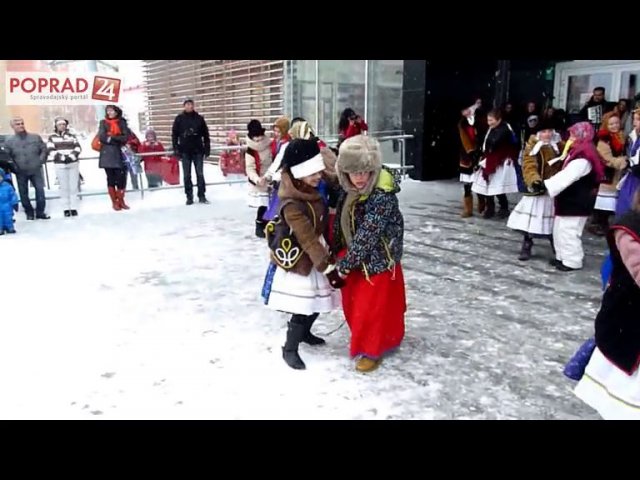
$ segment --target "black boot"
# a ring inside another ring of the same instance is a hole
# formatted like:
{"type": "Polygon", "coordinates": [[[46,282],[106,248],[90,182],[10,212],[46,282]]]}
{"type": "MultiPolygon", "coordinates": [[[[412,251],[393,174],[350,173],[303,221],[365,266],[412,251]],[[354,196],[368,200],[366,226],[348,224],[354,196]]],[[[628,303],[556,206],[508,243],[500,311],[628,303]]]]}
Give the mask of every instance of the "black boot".
{"type": "Polygon", "coordinates": [[[327,344],[325,340],[312,334],[310,330],[313,324],[318,317],[318,313],[313,315],[309,316],[305,319],[305,334],[302,339],[302,342],[314,346],[327,344]]]}
{"type": "Polygon", "coordinates": [[[69,210],[64,210],[64,216],[66,217],[70,217],[71,215],[71,211],[69,210]]]}
{"type": "Polygon", "coordinates": [[[526,261],[530,260],[532,252],[533,243],[533,239],[528,235],[524,237],[524,238],[520,254],[518,258],[521,261],[526,261]]]}
{"type": "Polygon", "coordinates": [[[498,198],[500,208],[497,214],[497,218],[504,219],[509,217],[509,211],[508,200],[505,193],[497,196],[498,198]]]}
{"type": "Polygon", "coordinates": [[[305,325],[302,324],[289,322],[288,326],[286,342],[282,348],[283,358],[290,367],[294,369],[306,369],[306,366],[298,354],[298,347],[305,333],[305,325]]]}
{"type": "Polygon", "coordinates": [[[267,212],[267,207],[263,206],[258,208],[256,217],[255,226],[255,235],[259,238],[264,238],[266,237],[265,233],[265,229],[268,222],[262,219],[263,215],[267,212]]]}
{"type": "Polygon", "coordinates": [[[494,197],[490,196],[489,196],[487,197],[486,198],[486,206],[484,211],[483,218],[488,219],[493,218],[495,215],[495,202],[494,197]]]}
{"type": "Polygon", "coordinates": [[[71,210],[70,212],[71,216],[78,216],[78,211],[76,210],[71,210]]]}

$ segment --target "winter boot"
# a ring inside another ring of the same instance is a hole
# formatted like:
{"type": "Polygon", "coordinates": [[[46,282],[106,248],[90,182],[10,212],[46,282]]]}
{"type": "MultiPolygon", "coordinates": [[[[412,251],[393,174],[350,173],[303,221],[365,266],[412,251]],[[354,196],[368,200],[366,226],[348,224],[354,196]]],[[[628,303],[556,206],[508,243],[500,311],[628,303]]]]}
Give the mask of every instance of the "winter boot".
{"type": "Polygon", "coordinates": [[[382,361],[382,358],[377,359],[373,359],[363,356],[356,362],[356,371],[364,373],[370,372],[378,368],[382,361]]]}
{"type": "Polygon", "coordinates": [[[266,238],[265,229],[268,222],[262,219],[263,215],[267,212],[267,207],[263,206],[258,208],[256,217],[255,226],[255,235],[259,238],[266,238]]]}
{"type": "Polygon", "coordinates": [[[495,215],[495,201],[493,197],[486,197],[486,206],[484,210],[483,217],[483,218],[488,219],[492,219],[495,215]]]}
{"type": "Polygon", "coordinates": [[[482,195],[477,195],[478,203],[478,210],[477,210],[479,214],[483,214],[485,212],[486,208],[486,197],[482,195]]]}
{"type": "Polygon", "coordinates": [[[298,347],[305,333],[305,325],[296,323],[289,322],[288,326],[286,342],[282,348],[283,358],[290,367],[294,369],[305,369],[306,366],[298,354],[298,347]]]}
{"type": "Polygon", "coordinates": [[[109,196],[110,196],[112,203],[112,208],[117,211],[121,210],[121,209],[118,196],[115,187],[108,187],[109,196]]]}
{"type": "Polygon", "coordinates": [[[461,215],[462,218],[468,218],[473,216],[473,197],[471,196],[465,196],[463,200],[463,211],[461,215]]]}
{"type": "Polygon", "coordinates": [[[500,206],[499,210],[497,214],[497,218],[501,219],[505,219],[509,217],[509,209],[508,200],[505,194],[501,194],[503,195],[498,195],[499,206],[500,206]]]}
{"type": "Polygon", "coordinates": [[[72,216],[78,216],[78,211],[76,210],[70,210],[71,217],[72,216]]]}
{"type": "Polygon", "coordinates": [[[203,196],[199,196],[199,203],[204,204],[210,204],[210,203],[206,197],[207,196],[201,195],[203,196]]]}
{"type": "Polygon", "coordinates": [[[64,210],[64,216],[66,217],[70,217],[71,215],[71,214],[70,210],[64,210]]]}
{"type": "Polygon", "coordinates": [[[521,261],[526,261],[530,260],[532,253],[533,242],[532,238],[528,237],[525,237],[523,241],[523,242],[520,254],[518,258],[521,261]]]}
{"type": "Polygon", "coordinates": [[[117,193],[118,198],[120,207],[125,210],[129,210],[131,208],[125,203],[124,198],[125,194],[125,190],[118,190],[117,193]]]}
{"type": "Polygon", "coordinates": [[[313,324],[317,318],[317,314],[306,318],[304,323],[305,327],[305,333],[302,338],[302,342],[314,346],[327,344],[325,340],[319,337],[312,334],[310,330],[313,324]]]}

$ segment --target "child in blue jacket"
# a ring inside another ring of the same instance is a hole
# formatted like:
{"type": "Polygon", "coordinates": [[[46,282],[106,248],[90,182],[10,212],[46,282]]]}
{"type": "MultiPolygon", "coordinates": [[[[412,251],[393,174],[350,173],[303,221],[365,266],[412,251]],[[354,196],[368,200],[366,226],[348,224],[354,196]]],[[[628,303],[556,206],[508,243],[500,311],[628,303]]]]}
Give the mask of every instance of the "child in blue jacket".
{"type": "Polygon", "coordinates": [[[14,208],[18,203],[18,198],[12,185],[6,181],[4,170],[0,168],[0,235],[4,235],[6,233],[16,233],[14,226],[14,220],[13,216],[14,212],[14,208]]]}

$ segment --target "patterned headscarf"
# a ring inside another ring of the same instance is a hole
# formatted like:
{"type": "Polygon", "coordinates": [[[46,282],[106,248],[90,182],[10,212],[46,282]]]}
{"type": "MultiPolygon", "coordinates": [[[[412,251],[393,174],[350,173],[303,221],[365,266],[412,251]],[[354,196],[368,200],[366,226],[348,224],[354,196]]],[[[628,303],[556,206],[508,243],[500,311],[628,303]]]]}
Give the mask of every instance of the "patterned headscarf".
{"type": "Polygon", "coordinates": [[[574,158],[583,158],[588,160],[596,177],[597,182],[600,183],[605,179],[605,173],[604,162],[597,150],[593,142],[595,132],[591,122],[579,122],[570,127],[568,131],[574,139],[571,145],[568,157],[565,161],[565,165],[574,158]]]}
{"type": "Polygon", "coordinates": [[[302,138],[300,139],[309,139],[313,137],[314,133],[312,129],[309,124],[305,121],[296,121],[292,126],[288,133],[292,139],[302,138]]]}

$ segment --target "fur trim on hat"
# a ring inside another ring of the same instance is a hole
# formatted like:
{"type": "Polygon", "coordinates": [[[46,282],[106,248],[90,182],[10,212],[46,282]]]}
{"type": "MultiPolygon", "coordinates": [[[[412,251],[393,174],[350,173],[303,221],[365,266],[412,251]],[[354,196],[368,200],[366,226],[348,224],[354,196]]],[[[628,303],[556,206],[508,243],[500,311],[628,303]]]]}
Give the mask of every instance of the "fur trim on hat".
{"type": "Polygon", "coordinates": [[[354,187],[348,176],[349,173],[367,172],[373,172],[369,183],[365,189],[359,194],[370,194],[377,182],[380,171],[382,167],[382,161],[379,144],[376,140],[364,135],[358,135],[345,140],[340,147],[336,167],[341,186],[347,191],[353,191],[354,187]]]}

